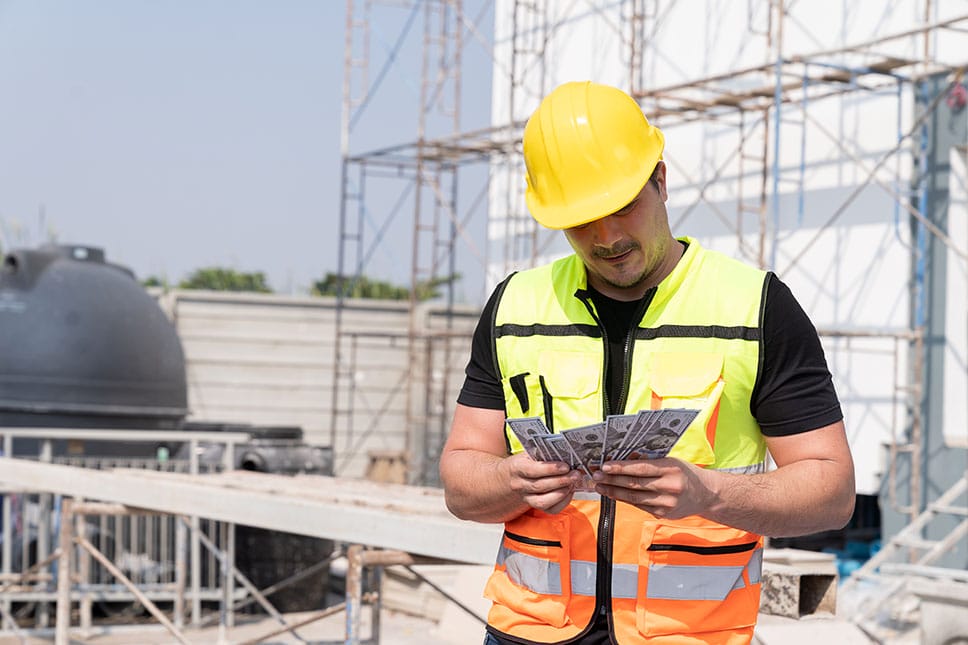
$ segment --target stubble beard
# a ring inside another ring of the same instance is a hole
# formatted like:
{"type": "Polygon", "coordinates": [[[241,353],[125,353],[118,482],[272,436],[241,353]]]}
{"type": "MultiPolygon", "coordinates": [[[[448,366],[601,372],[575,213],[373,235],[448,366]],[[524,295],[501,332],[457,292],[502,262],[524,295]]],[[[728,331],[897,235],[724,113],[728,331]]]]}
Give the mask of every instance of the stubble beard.
{"type": "Polygon", "coordinates": [[[592,254],[597,258],[605,258],[618,255],[631,250],[643,251],[644,263],[640,271],[623,278],[624,273],[620,270],[611,277],[601,272],[597,272],[597,277],[607,285],[613,288],[625,290],[638,288],[649,283],[650,278],[658,269],[664,254],[662,249],[657,249],[652,257],[645,255],[642,247],[637,243],[633,242],[626,247],[609,250],[596,251],[592,254]]]}
{"type": "Polygon", "coordinates": [[[647,273],[644,271],[636,277],[623,280],[613,280],[603,275],[599,274],[599,277],[607,284],[612,287],[622,289],[628,289],[641,286],[647,280],[647,273]]]}

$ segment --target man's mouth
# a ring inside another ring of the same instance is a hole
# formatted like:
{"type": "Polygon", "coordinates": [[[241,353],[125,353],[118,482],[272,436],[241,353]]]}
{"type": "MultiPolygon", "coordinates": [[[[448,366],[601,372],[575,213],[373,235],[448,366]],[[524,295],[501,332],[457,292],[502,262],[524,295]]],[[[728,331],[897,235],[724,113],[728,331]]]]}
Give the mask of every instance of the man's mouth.
{"type": "Polygon", "coordinates": [[[608,262],[612,263],[616,263],[622,261],[633,251],[632,247],[624,250],[617,253],[603,254],[598,256],[602,259],[608,262]]]}

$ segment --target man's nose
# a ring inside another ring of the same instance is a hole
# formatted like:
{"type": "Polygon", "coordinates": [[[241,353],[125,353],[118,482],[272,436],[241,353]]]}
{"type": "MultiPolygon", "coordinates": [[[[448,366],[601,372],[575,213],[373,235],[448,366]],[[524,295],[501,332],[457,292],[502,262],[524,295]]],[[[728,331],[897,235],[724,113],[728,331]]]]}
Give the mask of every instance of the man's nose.
{"type": "Polygon", "coordinates": [[[616,217],[609,215],[589,223],[589,226],[593,241],[598,244],[605,246],[609,246],[623,237],[623,232],[616,217]]]}

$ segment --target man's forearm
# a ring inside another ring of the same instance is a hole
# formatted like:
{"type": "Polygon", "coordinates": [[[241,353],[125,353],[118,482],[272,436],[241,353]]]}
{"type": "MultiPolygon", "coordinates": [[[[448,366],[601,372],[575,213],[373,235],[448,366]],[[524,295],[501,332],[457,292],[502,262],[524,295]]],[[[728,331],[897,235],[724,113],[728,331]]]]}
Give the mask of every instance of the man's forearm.
{"type": "Polygon", "coordinates": [[[848,522],[853,511],[855,495],[852,469],[838,462],[819,459],[811,459],[790,464],[769,473],[754,475],[737,475],[712,471],[703,473],[713,497],[707,512],[701,515],[720,523],[773,537],[790,537],[841,528],[848,522]]]}
{"type": "Polygon", "coordinates": [[[486,523],[498,523],[512,519],[527,510],[528,506],[509,488],[507,472],[501,467],[504,458],[475,450],[455,450],[449,452],[441,463],[441,476],[444,484],[447,507],[457,518],[486,523]]]}

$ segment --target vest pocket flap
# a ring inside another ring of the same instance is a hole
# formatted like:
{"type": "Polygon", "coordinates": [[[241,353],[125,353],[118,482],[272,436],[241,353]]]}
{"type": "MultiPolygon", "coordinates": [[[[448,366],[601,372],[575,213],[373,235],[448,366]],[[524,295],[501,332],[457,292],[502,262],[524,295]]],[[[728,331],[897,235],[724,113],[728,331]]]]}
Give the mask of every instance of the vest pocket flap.
{"type": "Polygon", "coordinates": [[[698,397],[711,390],[721,377],[724,359],[721,354],[709,353],[692,353],[677,352],[673,353],[659,353],[653,356],[650,377],[652,390],[660,397],[665,398],[698,397]]]}
{"type": "Polygon", "coordinates": [[[555,398],[581,398],[597,392],[601,386],[601,354],[569,351],[543,351],[538,358],[538,372],[545,377],[549,394],[555,398]]]}
{"type": "MultiPolygon", "coordinates": [[[[716,632],[732,632],[752,626],[755,622],[759,605],[758,569],[762,553],[762,539],[757,535],[691,516],[680,521],[663,522],[644,526],[640,551],[640,581],[637,607],[637,629],[646,636],[680,635],[698,633],[712,635],[716,632]]],[[[708,642],[720,642],[720,638],[713,638],[708,642]]]]}
{"type": "Polygon", "coordinates": [[[519,623],[524,622],[561,628],[569,623],[568,606],[570,595],[569,541],[570,523],[566,515],[544,520],[537,512],[528,512],[506,524],[495,568],[486,585],[484,595],[494,602],[490,617],[505,616],[519,623]]]}
{"type": "Polygon", "coordinates": [[[504,393],[506,411],[509,418],[532,416],[538,416],[542,408],[542,399],[539,378],[527,372],[523,372],[509,377],[502,378],[502,386],[504,393]]]}

